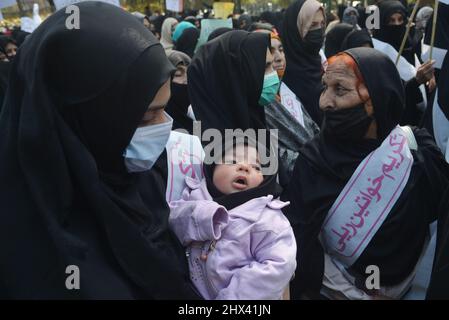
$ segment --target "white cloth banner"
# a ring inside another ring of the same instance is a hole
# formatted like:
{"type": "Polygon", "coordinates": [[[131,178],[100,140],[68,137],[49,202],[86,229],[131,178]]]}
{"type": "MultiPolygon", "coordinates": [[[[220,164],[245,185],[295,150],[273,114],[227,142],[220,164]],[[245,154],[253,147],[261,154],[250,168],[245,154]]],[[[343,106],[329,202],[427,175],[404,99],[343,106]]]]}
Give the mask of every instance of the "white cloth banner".
{"type": "Polygon", "coordinates": [[[187,176],[200,181],[204,178],[203,169],[204,152],[200,141],[197,136],[190,135],[174,131],[172,131],[168,142],[166,146],[167,154],[168,175],[166,195],[166,199],[168,203],[180,199],[183,191],[186,187],[185,178],[187,176]]]}
{"type": "Polygon", "coordinates": [[[21,20],[21,30],[26,32],[31,33],[37,28],[39,24],[35,22],[32,18],[26,17],[21,17],[20,22],[21,20]]]}
{"type": "Polygon", "coordinates": [[[302,110],[302,105],[294,93],[290,90],[286,84],[282,82],[280,88],[280,92],[281,102],[282,104],[300,124],[304,127],[304,116],[302,110]]]}
{"type": "Polygon", "coordinates": [[[350,266],[357,260],[385,220],[401,194],[408,180],[413,162],[413,157],[409,148],[417,149],[416,141],[410,128],[397,126],[382,143],[380,147],[375,150],[363,160],[357,168],[331,208],[322,226],[320,238],[325,250],[339,261],[346,267],[350,266]]]}
{"type": "MultiPolygon", "coordinates": [[[[55,3],[56,10],[58,10],[69,5],[70,5],[87,1],[93,1],[91,0],[54,0],[54,5],[55,3]]],[[[107,3],[120,7],[120,1],[118,0],[94,0],[97,1],[107,3]]]]}
{"type": "MultiPolygon", "coordinates": [[[[416,74],[416,68],[411,64],[407,60],[401,56],[397,65],[397,68],[402,80],[407,81],[413,78],[416,74]]],[[[397,58],[398,53],[394,47],[387,43],[381,41],[377,39],[373,38],[372,40],[375,49],[385,54],[395,63],[397,58]]]]}
{"type": "Polygon", "coordinates": [[[3,8],[9,7],[15,5],[16,5],[16,0],[1,0],[0,3],[0,9],[3,8]]]}
{"type": "Polygon", "coordinates": [[[170,11],[177,12],[182,12],[183,10],[183,0],[166,0],[166,9],[170,11]]]}
{"type": "MultiPolygon", "coordinates": [[[[434,67],[440,69],[441,69],[447,50],[441,48],[435,47],[434,46],[432,55],[432,59],[436,61],[434,67]]],[[[430,46],[423,43],[422,46],[422,52],[421,57],[423,61],[428,61],[430,56],[430,46]]]]}

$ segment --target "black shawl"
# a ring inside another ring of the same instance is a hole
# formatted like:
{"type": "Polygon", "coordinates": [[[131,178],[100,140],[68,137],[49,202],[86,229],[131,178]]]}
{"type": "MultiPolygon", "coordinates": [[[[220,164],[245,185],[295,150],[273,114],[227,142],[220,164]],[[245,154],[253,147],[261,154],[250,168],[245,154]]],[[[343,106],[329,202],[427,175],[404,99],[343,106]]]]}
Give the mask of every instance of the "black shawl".
{"type": "Polygon", "coordinates": [[[314,55],[309,54],[304,48],[304,42],[299,33],[297,25],[297,18],[305,0],[299,0],[288,7],[280,31],[285,52],[286,60],[286,68],[283,82],[294,92],[306,109],[309,114],[316,123],[320,125],[322,117],[319,107],[319,99],[322,89],[321,77],[322,75],[322,66],[320,54],[314,55]]]}
{"type": "Polygon", "coordinates": [[[184,30],[182,34],[176,42],[175,45],[175,49],[186,54],[191,58],[192,58],[195,52],[196,45],[197,45],[200,34],[199,30],[195,28],[189,28],[184,30]]]}

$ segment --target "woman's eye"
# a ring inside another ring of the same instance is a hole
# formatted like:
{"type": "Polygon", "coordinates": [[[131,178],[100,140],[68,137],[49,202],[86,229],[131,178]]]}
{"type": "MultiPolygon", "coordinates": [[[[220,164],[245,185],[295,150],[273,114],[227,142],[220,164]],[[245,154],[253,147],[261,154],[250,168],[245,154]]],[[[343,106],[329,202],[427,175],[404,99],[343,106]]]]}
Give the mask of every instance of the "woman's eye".
{"type": "Polygon", "coordinates": [[[257,165],[254,165],[253,168],[257,171],[261,171],[261,167],[257,165]]]}
{"type": "Polygon", "coordinates": [[[344,95],[348,90],[346,88],[339,86],[338,86],[336,90],[338,96],[339,95],[344,95]]]}

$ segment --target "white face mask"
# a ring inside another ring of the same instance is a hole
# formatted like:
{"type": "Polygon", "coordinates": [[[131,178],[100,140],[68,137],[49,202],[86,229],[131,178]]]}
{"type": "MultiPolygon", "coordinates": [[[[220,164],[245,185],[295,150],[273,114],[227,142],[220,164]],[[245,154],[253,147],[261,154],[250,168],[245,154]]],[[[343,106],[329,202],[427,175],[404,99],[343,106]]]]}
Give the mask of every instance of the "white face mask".
{"type": "Polygon", "coordinates": [[[129,172],[140,172],[150,170],[163,151],[168,141],[172,128],[173,120],[165,111],[164,113],[167,121],[163,123],[136,128],[137,129],[130,143],[126,149],[124,154],[125,160],[125,165],[129,172]]]}

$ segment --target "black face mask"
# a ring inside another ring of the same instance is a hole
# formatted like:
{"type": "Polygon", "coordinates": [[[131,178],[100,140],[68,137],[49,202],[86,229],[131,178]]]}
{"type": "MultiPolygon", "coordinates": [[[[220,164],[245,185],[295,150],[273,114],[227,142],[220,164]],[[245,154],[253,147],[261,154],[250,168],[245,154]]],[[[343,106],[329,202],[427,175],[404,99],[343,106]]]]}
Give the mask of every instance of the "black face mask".
{"type": "Polygon", "coordinates": [[[311,54],[318,54],[323,45],[324,39],[324,28],[320,28],[315,30],[309,31],[306,35],[304,39],[304,47],[307,52],[311,54]]]}
{"type": "Polygon", "coordinates": [[[399,50],[401,43],[406,31],[406,28],[405,24],[401,24],[403,25],[388,25],[383,27],[384,30],[382,32],[384,36],[384,40],[391,45],[397,50],[399,50]]]}
{"type": "Polygon", "coordinates": [[[187,85],[185,84],[180,84],[172,82],[171,85],[171,100],[170,102],[175,105],[179,109],[186,113],[187,113],[188,106],[190,105],[190,101],[188,93],[187,85]]]}
{"type": "Polygon", "coordinates": [[[325,111],[323,120],[322,131],[326,136],[342,140],[359,140],[363,139],[369,127],[373,120],[373,118],[366,113],[364,102],[352,108],[344,109],[336,111],[325,111]]]}

